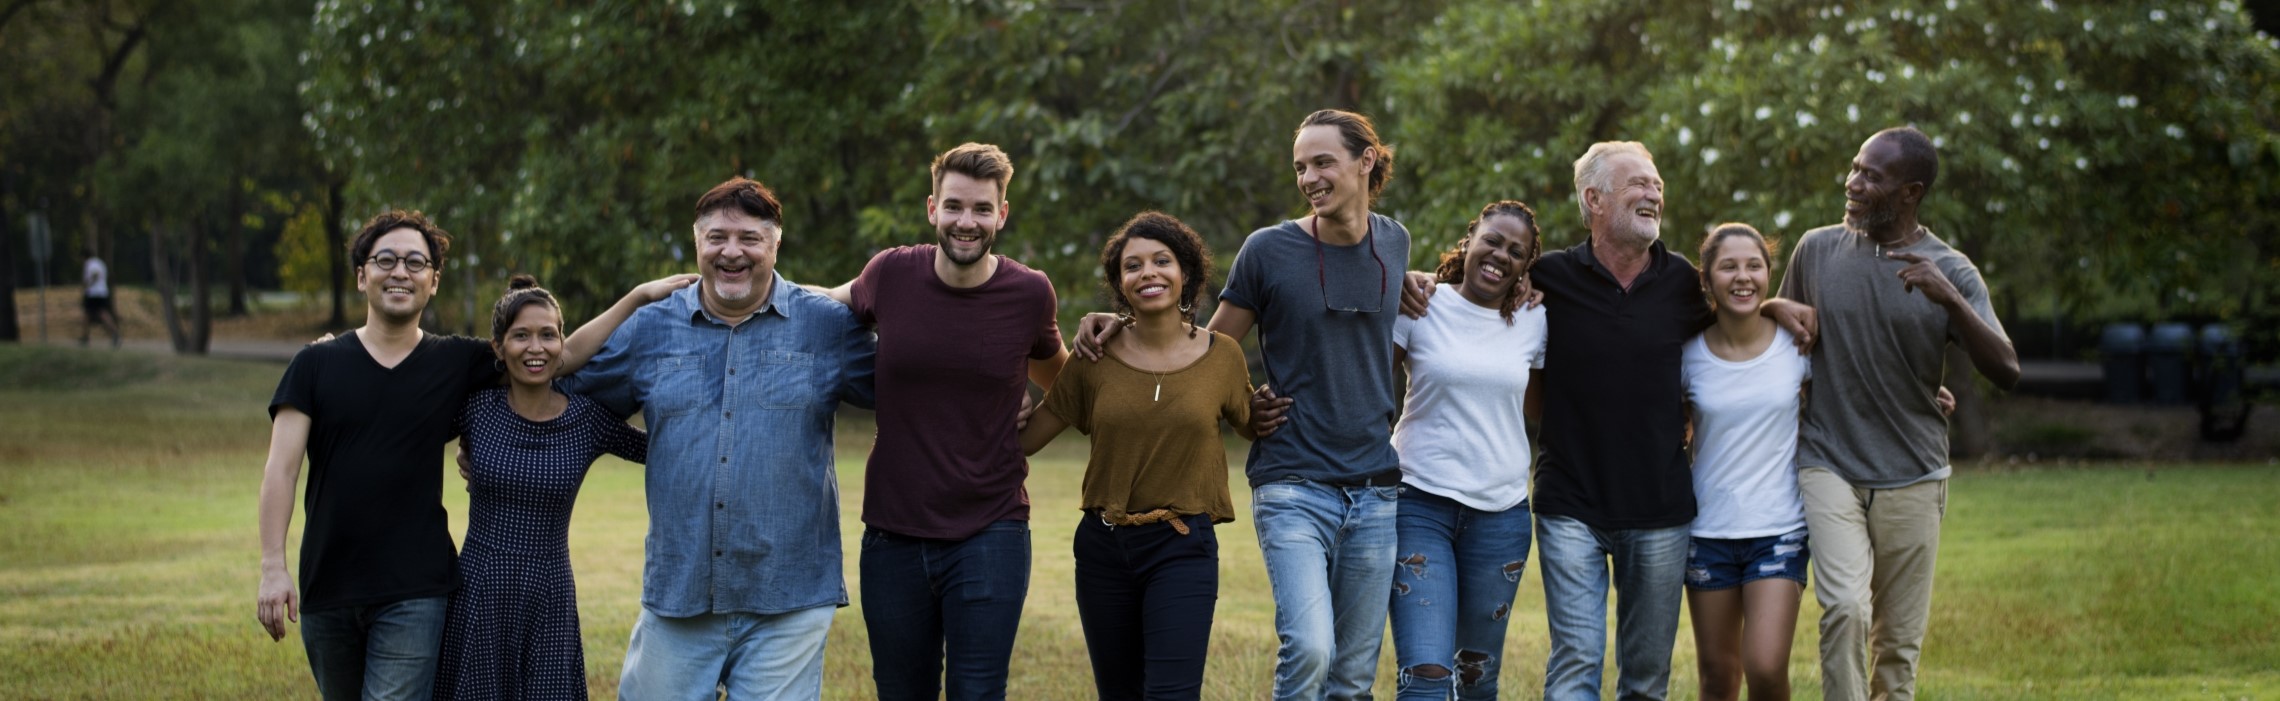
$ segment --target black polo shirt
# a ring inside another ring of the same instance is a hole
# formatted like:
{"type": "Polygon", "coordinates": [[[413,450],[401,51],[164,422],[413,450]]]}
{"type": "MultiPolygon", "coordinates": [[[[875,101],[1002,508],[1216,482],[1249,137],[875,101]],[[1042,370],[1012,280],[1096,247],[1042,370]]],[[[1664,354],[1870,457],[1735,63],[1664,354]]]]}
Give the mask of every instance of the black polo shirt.
{"type": "Polygon", "coordinates": [[[1691,523],[1696,513],[1685,434],[1684,396],[1680,384],[1683,345],[1715,321],[1694,264],[1657,242],[1650,247],[1648,265],[1626,292],[1600,263],[1589,242],[1547,254],[1533,270],[1535,287],[1544,291],[1548,326],[1541,433],[1543,452],[1536,470],[1532,498],[1535,514],[1569,517],[1601,530],[1669,528],[1691,523]]]}

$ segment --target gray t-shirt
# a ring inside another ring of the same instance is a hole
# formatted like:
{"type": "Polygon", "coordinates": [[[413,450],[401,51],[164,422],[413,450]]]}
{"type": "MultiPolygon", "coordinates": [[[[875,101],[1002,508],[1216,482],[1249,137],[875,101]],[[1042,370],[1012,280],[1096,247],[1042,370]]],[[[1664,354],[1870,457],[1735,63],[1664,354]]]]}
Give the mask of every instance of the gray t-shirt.
{"type": "MultiPolygon", "coordinates": [[[[1812,354],[1813,377],[1804,407],[1797,466],[1827,468],[1856,487],[1888,489],[1949,477],[1947,424],[1934,402],[1942,382],[1946,345],[1955,340],[1947,311],[1917,292],[1908,292],[1896,275],[1907,263],[1886,258],[1873,240],[1835,225],[1808,231],[1795,248],[1781,286],[1781,295],[1818,309],[1821,338],[1812,354]]],[[[1894,250],[1921,255],[1937,264],[1985,324],[2004,334],[1979,271],[1965,256],[1928,231],[1919,242],[1894,250]]]]}
{"type": "Polygon", "coordinates": [[[1286,425],[1252,445],[1245,471],[1252,486],[1293,477],[1325,482],[1352,482],[1398,469],[1398,458],[1390,443],[1390,428],[1397,415],[1392,364],[1392,338],[1403,274],[1408,266],[1409,234],[1402,224],[1382,215],[1370,214],[1370,233],[1363,243],[1347,246],[1320,244],[1296,222],[1289,221],[1250,233],[1231,267],[1221,299],[1256,313],[1267,383],[1279,395],[1294,398],[1286,425]]]}

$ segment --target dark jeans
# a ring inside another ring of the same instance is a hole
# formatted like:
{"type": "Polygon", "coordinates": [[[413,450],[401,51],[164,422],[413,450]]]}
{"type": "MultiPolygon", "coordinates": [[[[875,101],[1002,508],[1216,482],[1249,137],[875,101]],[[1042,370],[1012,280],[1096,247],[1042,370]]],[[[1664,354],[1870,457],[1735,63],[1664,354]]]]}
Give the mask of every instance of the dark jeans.
{"type": "Polygon", "coordinates": [[[1074,538],[1076,599],[1100,699],[1200,699],[1218,585],[1217,540],[1208,514],[1185,517],[1191,532],[1182,536],[1166,522],[1140,526],[1108,526],[1090,512],[1082,517],[1074,538]]]}
{"type": "Polygon", "coordinates": [[[438,664],[448,599],[441,596],[376,605],[332,609],[302,613],[301,635],[317,686],[326,701],[394,700],[419,701],[429,699],[438,664]]]}
{"type": "Polygon", "coordinates": [[[944,690],[949,701],[1005,698],[1009,662],[1029,582],[1030,536],[1027,521],[999,521],[963,541],[907,537],[872,528],[865,529],[860,560],[860,587],[878,696],[882,701],[933,700],[944,690]]]}

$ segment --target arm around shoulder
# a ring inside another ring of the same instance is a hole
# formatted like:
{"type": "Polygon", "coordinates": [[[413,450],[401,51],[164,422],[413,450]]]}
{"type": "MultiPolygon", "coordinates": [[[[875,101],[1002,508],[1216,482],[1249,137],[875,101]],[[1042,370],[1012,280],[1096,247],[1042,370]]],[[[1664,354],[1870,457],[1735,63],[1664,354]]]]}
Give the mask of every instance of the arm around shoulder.
{"type": "Polygon", "coordinates": [[[610,308],[580,327],[565,340],[559,373],[566,374],[576,372],[598,353],[617,328],[629,319],[642,306],[664,299],[679,290],[696,283],[699,279],[698,274],[677,274],[636,286],[610,308]]]}

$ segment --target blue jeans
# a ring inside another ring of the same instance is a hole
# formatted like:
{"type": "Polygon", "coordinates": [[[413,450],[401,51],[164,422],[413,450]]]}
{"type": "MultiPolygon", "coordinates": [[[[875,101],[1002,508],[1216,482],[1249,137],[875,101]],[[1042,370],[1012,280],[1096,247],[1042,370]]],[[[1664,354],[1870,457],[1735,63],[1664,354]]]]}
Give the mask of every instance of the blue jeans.
{"type": "Polygon", "coordinates": [[[1274,692],[1275,699],[1369,699],[1385,624],[1387,587],[1392,578],[1396,538],[1394,524],[1400,488],[1396,486],[1340,486],[1294,478],[1260,485],[1253,489],[1254,524],[1276,604],[1276,625],[1279,641],[1274,692]]]}
{"type": "Polygon", "coordinates": [[[1688,525],[1660,529],[1600,530],[1571,518],[1545,515],[1537,517],[1537,538],[1551,643],[1544,687],[1547,700],[1599,700],[1606,636],[1605,625],[1610,569],[1617,596],[1617,695],[1616,699],[1665,699],[1683,592],[1684,566],[1691,534],[1688,525]]]}
{"type": "Polygon", "coordinates": [[[964,540],[914,538],[867,527],[860,557],[860,588],[873,663],[872,674],[881,701],[932,700],[945,692],[949,701],[1005,698],[1009,663],[1029,583],[1031,552],[1028,522],[1005,519],[964,540]]]}
{"type": "Polygon", "coordinates": [[[429,698],[440,657],[441,640],[449,598],[430,597],[383,604],[341,608],[302,613],[301,637],[320,693],[328,701],[383,700],[422,701],[429,698]]]}
{"type": "Polygon", "coordinates": [[[644,607],[632,631],[618,691],[624,701],[713,701],[724,688],[732,699],[813,699],[820,696],[825,642],[836,607],[827,605],[777,614],[718,613],[679,618],[660,616],[644,607]]]}
{"type": "Polygon", "coordinates": [[[1209,515],[1194,515],[1181,519],[1191,531],[1183,536],[1167,522],[1138,526],[1110,526],[1088,511],[1079,523],[1071,546],[1075,561],[1075,597],[1099,695],[1103,701],[1201,698],[1219,579],[1216,535],[1209,515]]]}
{"type": "Polygon", "coordinates": [[[1498,512],[1481,511],[1413,487],[1406,487],[1400,498],[1396,527],[1398,538],[1390,611],[1399,674],[1398,699],[1497,699],[1499,666],[1511,609],[1530,548],[1530,513],[1526,503],[1498,512]],[[1416,674],[1426,666],[1439,666],[1437,678],[1416,674]]]}

